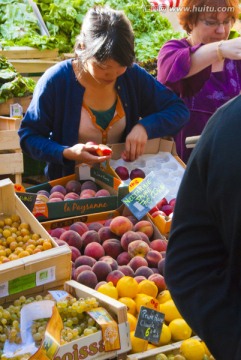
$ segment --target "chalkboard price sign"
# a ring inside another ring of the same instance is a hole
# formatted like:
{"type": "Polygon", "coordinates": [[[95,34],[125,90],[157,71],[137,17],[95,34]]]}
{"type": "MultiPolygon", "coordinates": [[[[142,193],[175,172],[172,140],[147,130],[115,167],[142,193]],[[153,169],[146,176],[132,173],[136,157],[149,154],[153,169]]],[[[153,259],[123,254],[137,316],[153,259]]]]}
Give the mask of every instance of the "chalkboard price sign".
{"type": "Polygon", "coordinates": [[[17,195],[20,199],[31,212],[33,211],[34,205],[36,200],[37,194],[33,193],[21,192],[16,192],[17,195]]]}
{"type": "Polygon", "coordinates": [[[150,308],[144,307],[146,306],[141,306],[135,333],[134,335],[139,338],[146,340],[152,343],[157,344],[159,343],[162,327],[164,320],[164,314],[160,312],[150,308]]]}

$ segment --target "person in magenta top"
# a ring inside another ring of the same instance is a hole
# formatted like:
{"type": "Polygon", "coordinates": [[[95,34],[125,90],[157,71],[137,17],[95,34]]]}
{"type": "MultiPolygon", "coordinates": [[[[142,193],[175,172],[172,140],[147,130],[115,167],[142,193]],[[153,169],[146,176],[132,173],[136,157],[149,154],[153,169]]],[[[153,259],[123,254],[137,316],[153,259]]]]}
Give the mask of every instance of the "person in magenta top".
{"type": "Polygon", "coordinates": [[[238,17],[239,9],[239,4],[237,0],[212,0],[208,1],[202,0],[183,0],[181,12],[178,14],[180,23],[189,36],[179,40],[171,40],[165,43],[159,52],[157,66],[157,79],[170,88],[183,99],[190,111],[190,120],[175,137],[177,152],[181,159],[186,163],[192,150],[186,148],[185,141],[187,137],[199,135],[201,134],[207,122],[216,109],[241,92],[241,37],[228,40],[231,28],[238,17]],[[188,6],[190,11],[186,11],[188,6]]]}

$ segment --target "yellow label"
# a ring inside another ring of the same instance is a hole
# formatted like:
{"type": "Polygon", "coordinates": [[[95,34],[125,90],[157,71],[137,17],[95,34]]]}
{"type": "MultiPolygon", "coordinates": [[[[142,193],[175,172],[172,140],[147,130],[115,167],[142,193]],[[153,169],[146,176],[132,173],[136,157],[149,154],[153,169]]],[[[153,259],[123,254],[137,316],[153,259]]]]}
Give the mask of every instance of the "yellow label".
{"type": "Polygon", "coordinates": [[[129,192],[130,192],[138,185],[139,185],[140,182],[143,181],[143,178],[135,178],[130,182],[129,187],[129,192]]]}
{"type": "Polygon", "coordinates": [[[63,328],[63,324],[62,319],[58,311],[56,306],[54,306],[53,309],[52,315],[49,321],[48,322],[44,336],[44,338],[40,347],[36,353],[32,356],[31,356],[30,360],[52,360],[57,352],[60,346],[61,334],[61,332],[63,328]]]}
{"type": "Polygon", "coordinates": [[[105,349],[106,352],[115,350],[119,350],[121,346],[120,345],[119,329],[117,324],[111,316],[107,311],[107,310],[101,307],[99,307],[87,312],[89,313],[88,314],[100,325],[102,332],[103,341],[105,349]]]}

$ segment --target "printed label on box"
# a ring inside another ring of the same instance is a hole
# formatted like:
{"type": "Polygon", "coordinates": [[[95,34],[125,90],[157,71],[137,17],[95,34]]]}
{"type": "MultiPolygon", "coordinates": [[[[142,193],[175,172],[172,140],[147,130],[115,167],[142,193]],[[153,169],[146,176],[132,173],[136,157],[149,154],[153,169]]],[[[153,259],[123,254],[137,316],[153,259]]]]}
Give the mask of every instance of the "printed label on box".
{"type": "Polygon", "coordinates": [[[127,195],[121,200],[130,210],[135,217],[139,220],[147,214],[156,204],[159,201],[166,196],[169,191],[166,186],[162,183],[156,181],[156,174],[153,172],[151,172],[141,181],[139,185],[138,185],[127,195]]]}

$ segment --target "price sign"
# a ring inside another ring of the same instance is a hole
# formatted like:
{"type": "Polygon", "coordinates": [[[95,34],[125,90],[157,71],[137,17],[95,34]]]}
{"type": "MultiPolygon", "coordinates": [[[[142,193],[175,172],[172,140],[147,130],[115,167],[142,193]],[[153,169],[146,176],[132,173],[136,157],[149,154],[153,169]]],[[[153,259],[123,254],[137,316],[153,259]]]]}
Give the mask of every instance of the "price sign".
{"type": "Polygon", "coordinates": [[[130,210],[135,217],[139,220],[149,212],[162,198],[166,196],[169,191],[165,185],[157,180],[155,172],[150,172],[131,192],[122,199],[122,201],[130,210]]]}
{"type": "Polygon", "coordinates": [[[157,344],[159,343],[162,327],[164,320],[164,314],[160,312],[150,308],[143,306],[141,306],[140,312],[138,318],[136,329],[134,335],[139,338],[146,340],[152,343],[157,344]]]}
{"type": "Polygon", "coordinates": [[[36,200],[37,194],[33,193],[21,192],[16,192],[17,195],[20,199],[31,212],[33,211],[34,205],[36,200]]]}

